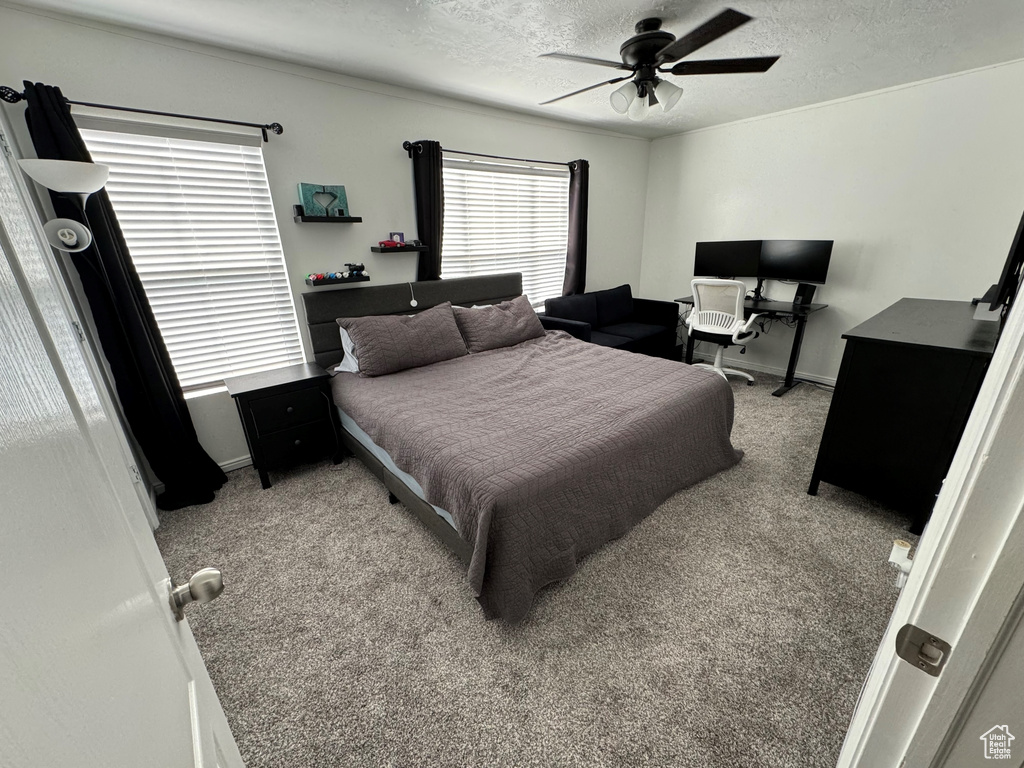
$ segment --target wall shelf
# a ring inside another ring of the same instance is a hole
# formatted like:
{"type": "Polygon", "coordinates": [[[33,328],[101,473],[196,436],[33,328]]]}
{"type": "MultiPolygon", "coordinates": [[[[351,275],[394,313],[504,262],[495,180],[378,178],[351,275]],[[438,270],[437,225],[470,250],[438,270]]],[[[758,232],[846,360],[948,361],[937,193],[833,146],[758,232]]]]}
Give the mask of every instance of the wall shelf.
{"type": "Polygon", "coordinates": [[[362,217],[324,216],[316,216],[296,215],[292,219],[298,223],[357,223],[362,222],[362,217]]]}
{"type": "Polygon", "coordinates": [[[370,276],[357,276],[359,277],[341,278],[316,280],[312,280],[308,278],[305,279],[305,284],[311,286],[316,287],[328,285],[352,283],[368,281],[370,280],[370,276]]]}
{"type": "Polygon", "coordinates": [[[389,248],[377,246],[371,246],[370,250],[375,253],[391,253],[414,252],[423,252],[428,250],[428,246],[417,246],[405,245],[407,246],[389,248]]]}
{"type": "Polygon", "coordinates": [[[293,205],[293,220],[297,223],[357,223],[362,222],[362,217],[346,216],[319,216],[305,215],[303,205],[293,205]]]}

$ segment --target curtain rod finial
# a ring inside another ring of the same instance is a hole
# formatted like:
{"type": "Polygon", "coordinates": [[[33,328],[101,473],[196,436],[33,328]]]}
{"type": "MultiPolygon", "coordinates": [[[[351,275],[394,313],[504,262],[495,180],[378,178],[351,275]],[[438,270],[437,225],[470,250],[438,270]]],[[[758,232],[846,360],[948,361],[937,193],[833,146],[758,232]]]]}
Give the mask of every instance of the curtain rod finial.
{"type": "Polygon", "coordinates": [[[12,104],[17,103],[24,98],[23,94],[8,86],[0,86],[0,100],[12,104]]]}
{"type": "Polygon", "coordinates": [[[268,124],[267,128],[275,134],[280,136],[283,132],[283,126],[279,123],[275,123],[268,124]]]}

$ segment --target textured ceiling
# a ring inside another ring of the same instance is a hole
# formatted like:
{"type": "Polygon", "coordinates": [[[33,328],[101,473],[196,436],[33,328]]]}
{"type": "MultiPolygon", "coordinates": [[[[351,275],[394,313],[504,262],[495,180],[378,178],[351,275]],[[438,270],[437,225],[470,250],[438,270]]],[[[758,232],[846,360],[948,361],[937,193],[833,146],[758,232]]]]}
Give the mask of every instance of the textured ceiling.
{"type": "Polygon", "coordinates": [[[59,11],[464,99],[647,137],[655,137],[815,103],[1024,57],[1024,0],[729,0],[730,5],[756,19],[688,57],[694,59],[778,54],[783,58],[765,74],[712,75],[671,78],[686,91],[672,113],[654,112],[641,124],[612,112],[607,99],[613,85],[541,108],[541,101],[617,76],[616,69],[538,58],[539,54],[554,51],[618,60],[619,44],[632,35],[634,22],[649,15],[663,18],[664,29],[680,36],[727,7],[723,0],[660,2],[617,0],[174,0],[170,3],[138,0],[21,0],[24,5],[59,11]]]}

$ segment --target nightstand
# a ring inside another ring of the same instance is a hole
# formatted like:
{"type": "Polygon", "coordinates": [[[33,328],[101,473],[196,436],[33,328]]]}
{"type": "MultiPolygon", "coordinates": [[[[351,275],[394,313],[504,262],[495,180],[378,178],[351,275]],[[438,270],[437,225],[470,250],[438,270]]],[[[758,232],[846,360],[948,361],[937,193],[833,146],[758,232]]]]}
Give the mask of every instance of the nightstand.
{"type": "Polygon", "coordinates": [[[224,383],[237,406],[254,466],[257,470],[264,490],[271,487],[267,470],[284,468],[330,455],[337,464],[344,454],[340,438],[340,426],[331,395],[329,374],[317,365],[304,363],[270,371],[227,379],[224,383]]]}

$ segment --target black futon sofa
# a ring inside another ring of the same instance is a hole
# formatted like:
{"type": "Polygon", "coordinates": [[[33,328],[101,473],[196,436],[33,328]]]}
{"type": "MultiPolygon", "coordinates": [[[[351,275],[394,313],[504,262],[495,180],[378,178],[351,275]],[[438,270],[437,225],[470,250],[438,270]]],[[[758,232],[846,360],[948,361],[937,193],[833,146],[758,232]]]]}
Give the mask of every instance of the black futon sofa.
{"type": "Polygon", "coordinates": [[[550,330],[563,330],[580,339],[597,344],[670,359],[675,353],[679,306],[674,302],[632,298],[631,286],[627,284],[611,289],[568,296],[545,300],[545,313],[539,316],[543,326],[550,330]]]}

